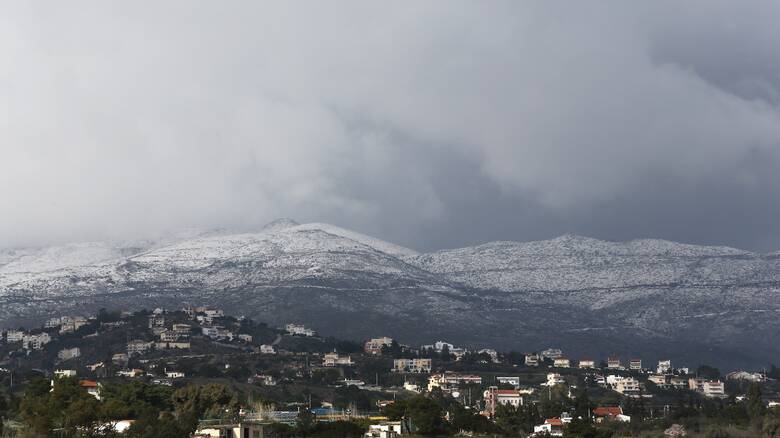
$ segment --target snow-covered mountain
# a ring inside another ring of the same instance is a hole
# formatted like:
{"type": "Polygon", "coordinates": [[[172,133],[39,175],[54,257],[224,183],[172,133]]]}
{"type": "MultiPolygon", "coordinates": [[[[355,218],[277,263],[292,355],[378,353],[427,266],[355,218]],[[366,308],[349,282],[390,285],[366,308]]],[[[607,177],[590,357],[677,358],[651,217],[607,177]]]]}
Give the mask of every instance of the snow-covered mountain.
{"type": "Polygon", "coordinates": [[[780,257],[721,247],[705,247],[658,240],[638,240],[620,243],[569,235],[541,242],[494,242],[478,246],[425,254],[328,224],[298,224],[286,218],[271,223],[255,233],[191,231],[162,239],[139,242],[73,244],[41,249],[0,250],[0,326],[38,320],[53,312],[88,312],[100,307],[125,308],[211,304],[277,324],[289,321],[305,322],[324,332],[355,338],[388,333],[409,342],[430,341],[440,336],[459,342],[528,350],[553,344],[586,354],[711,354],[713,362],[767,361],[780,356],[780,348],[763,335],[780,329],[780,257]]]}

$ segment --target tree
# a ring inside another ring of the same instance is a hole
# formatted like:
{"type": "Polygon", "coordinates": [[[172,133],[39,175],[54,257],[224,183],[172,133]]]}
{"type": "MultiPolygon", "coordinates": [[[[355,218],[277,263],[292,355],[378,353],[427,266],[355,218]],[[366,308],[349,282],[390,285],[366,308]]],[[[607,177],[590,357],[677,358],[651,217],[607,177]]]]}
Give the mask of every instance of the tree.
{"type": "Polygon", "coordinates": [[[763,430],[763,438],[780,438],[780,408],[775,408],[766,410],[766,415],[764,419],[763,430]]]}
{"type": "Polygon", "coordinates": [[[750,386],[747,392],[747,411],[750,418],[755,421],[763,416],[765,408],[763,403],[761,391],[759,384],[755,382],[750,385],[750,386]]]}

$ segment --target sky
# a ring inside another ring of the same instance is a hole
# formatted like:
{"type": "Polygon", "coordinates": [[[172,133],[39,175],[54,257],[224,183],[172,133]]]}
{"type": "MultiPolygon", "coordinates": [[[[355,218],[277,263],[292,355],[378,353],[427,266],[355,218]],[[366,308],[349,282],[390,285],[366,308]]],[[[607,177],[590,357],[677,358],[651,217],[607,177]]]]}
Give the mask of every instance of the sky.
{"type": "Polygon", "coordinates": [[[149,237],[186,227],[252,230],[278,217],[337,224],[422,251],[463,246],[495,240],[538,240],[571,233],[611,240],[654,237],[692,243],[726,245],[767,253],[780,248],[780,1],[599,2],[513,1],[298,2],[102,1],[4,2],[0,12],[0,247],[39,245],[76,241],[149,237]]]}

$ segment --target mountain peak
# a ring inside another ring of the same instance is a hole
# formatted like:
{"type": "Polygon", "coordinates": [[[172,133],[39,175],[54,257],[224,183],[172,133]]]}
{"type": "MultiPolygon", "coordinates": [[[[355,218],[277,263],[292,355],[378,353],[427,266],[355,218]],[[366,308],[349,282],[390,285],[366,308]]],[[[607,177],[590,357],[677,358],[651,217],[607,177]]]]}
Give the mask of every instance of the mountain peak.
{"type": "Polygon", "coordinates": [[[277,231],[282,230],[300,225],[299,223],[289,218],[279,218],[268,223],[261,229],[264,231],[277,231]]]}

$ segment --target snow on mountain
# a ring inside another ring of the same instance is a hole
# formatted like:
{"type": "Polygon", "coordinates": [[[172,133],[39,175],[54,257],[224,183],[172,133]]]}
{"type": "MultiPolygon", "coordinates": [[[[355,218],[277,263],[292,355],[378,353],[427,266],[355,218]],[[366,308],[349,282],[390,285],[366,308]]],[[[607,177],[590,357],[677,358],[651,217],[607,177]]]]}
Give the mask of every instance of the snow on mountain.
{"type": "Polygon", "coordinates": [[[710,247],[683,244],[661,240],[645,239],[626,242],[610,242],[573,235],[565,235],[551,240],[528,242],[494,242],[482,245],[419,255],[407,258],[409,262],[431,272],[443,275],[454,281],[477,289],[512,291],[565,291],[602,288],[623,288],[632,286],[686,283],[695,284],[716,284],[768,276],[777,280],[777,266],[757,254],[726,247],[710,247]]]}
{"type": "Polygon", "coordinates": [[[343,335],[391,333],[429,341],[431,336],[493,343],[510,347],[537,348],[551,341],[572,349],[602,345],[611,351],[676,346],[678,352],[739,350],[763,358],[780,352],[762,333],[780,329],[780,256],[758,254],[725,247],[706,247],[651,239],[611,242],[571,235],[535,242],[494,242],[476,246],[424,254],[326,223],[299,224],[287,219],[274,221],[256,232],[190,230],[143,243],[86,243],[31,250],[0,250],[0,326],[6,321],[75,309],[110,307],[179,306],[186,302],[217,305],[276,323],[292,320],[310,321],[316,328],[343,335]]]}

